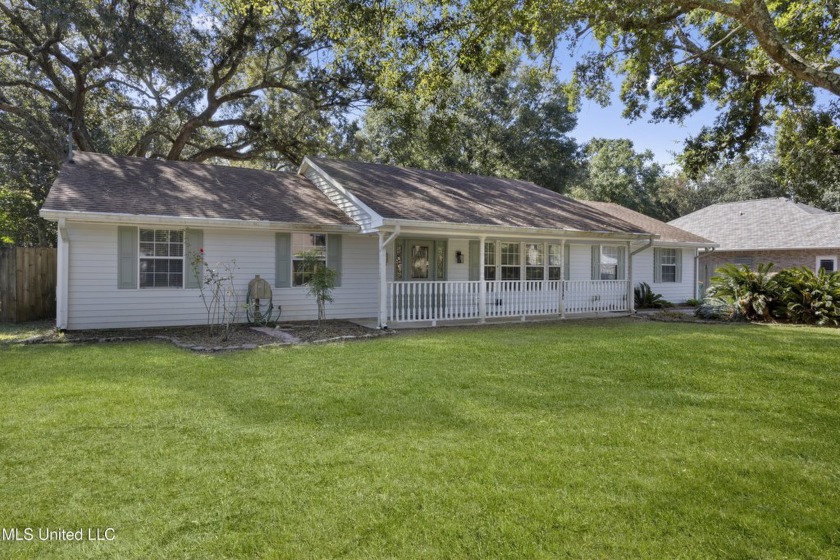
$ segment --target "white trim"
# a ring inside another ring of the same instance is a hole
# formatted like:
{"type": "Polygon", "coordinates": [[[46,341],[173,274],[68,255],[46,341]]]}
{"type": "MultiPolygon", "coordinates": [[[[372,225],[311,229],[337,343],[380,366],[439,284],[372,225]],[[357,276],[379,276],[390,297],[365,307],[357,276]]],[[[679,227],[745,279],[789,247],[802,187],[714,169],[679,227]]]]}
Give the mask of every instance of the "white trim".
{"type": "Polygon", "coordinates": [[[306,223],[283,222],[210,218],[186,217],[157,215],[83,212],[67,211],[55,211],[42,209],[39,214],[45,219],[53,221],[64,219],[81,222],[100,223],[109,223],[139,225],[145,224],[187,228],[193,226],[220,227],[242,229],[263,229],[297,231],[313,231],[337,233],[358,233],[361,229],[355,225],[323,225],[306,223]]]}
{"type": "Polygon", "coordinates": [[[540,238],[560,240],[566,238],[576,241],[600,241],[606,239],[618,241],[637,240],[644,240],[660,237],[656,234],[647,233],[593,232],[547,228],[534,228],[507,226],[496,226],[489,224],[469,224],[426,222],[421,221],[386,219],[383,223],[383,227],[400,225],[404,234],[430,234],[456,237],[461,236],[474,238],[479,235],[515,238],[540,238]]]}
{"type": "Polygon", "coordinates": [[[58,222],[57,274],[56,309],[57,309],[56,322],[56,328],[60,330],[66,330],[68,323],[69,273],[70,241],[65,219],[61,218],[58,222]]]}
{"type": "Polygon", "coordinates": [[[306,156],[305,157],[298,171],[298,175],[305,176],[306,168],[310,168],[317,173],[343,196],[361,210],[368,216],[370,223],[370,230],[362,229],[363,233],[369,232],[383,225],[384,221],[383,217],[369,207],[345,187],[338,182],[306,156]]]}
{"type": "Polygon", "coordinates": [[[816,256],[815,263],[815,271],[819,273],[820,267],[820,262],[825,260],[833,262],[833,268],[832,273],[837,271],[838,260],[836,255],[823,255],[821,256],[816,256]]]}

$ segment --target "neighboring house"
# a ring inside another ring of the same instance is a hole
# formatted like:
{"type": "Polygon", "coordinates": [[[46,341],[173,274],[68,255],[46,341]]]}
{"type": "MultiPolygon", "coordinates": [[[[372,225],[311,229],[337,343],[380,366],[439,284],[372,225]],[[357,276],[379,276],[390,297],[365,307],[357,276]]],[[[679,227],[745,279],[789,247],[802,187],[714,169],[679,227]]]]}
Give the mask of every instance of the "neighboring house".
{"type": "Polygon", "coordinates": [[[700,253],[700,278],[706,289],[716,269],[725,264],[746,265],[752,267],[762,263],[773,263],[776,269],[804,266],[816,271],[821,268],[831,271],[837,271],[840,252],[840,214],[829,212],[784,198],[773,198],[715,204],[669,222],[669,224],[715,241],[719,246],[714,250],[700,253]]]}
{"type": "Polygon", "coordinates": [[[614,203],[587,201],[581,201],[586,204],[636,226],[644,231],[656,234],[660,237],[652,242],[652,246],[634,250],[632,261],[632,277],[635,284],[646,282],[655,293],[661,294],[664,299],[673,303],[681,303],[691,299],[702,297],[702,291],[698,287],[698,257],[701,250],[713,248],[717,245],[707,239],[614,203]]]}
{"type": "Polygon", "coordinates": [[[522,181],[311,158],[306,158],[298,174],[77,152],[74,162],[64,164],[40,214],[59,223],[57,327],[71,329],[202,324],[207,318],[198,290],[200,279],[190,263],[201,248],[208,263],[236,261],[236,285],[244,301],[248,282],[257,274],[271,283],[284,320],[315,319],[316,301],[306,295],[305,276],[298,254],[306,250],[320,251],[327,265],[339,270],[339,282],[327,314],[332,318],[376,318],[378,324],[514,318],[632,311],[631,259],[627,257],[660,235],[581,202],[522,181]]]}

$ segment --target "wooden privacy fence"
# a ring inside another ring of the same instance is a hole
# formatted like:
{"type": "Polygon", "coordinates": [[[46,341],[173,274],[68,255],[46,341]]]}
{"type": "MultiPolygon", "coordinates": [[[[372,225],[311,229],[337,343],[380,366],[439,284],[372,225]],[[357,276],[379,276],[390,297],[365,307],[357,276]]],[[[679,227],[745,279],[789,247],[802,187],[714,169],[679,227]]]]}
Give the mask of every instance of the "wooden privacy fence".
{"type": "Polygon", "coordinates": [[[55,248],[32,248],[12,247],[10,248],[0,248],[0,322],[21,322],[42,319],[54,318],[56,311],[56,287],[57,257],[55,248]]]}

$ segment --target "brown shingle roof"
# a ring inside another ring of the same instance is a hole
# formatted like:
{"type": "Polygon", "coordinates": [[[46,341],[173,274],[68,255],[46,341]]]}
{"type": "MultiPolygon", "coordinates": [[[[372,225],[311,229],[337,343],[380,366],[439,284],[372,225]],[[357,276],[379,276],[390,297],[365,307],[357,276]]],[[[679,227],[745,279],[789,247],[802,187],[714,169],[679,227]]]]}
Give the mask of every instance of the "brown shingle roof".
{"type": "Polygon", "coordinates": [[[643,230],[660,236],[659,241],[681,243],[702,243],[713,245],[712,241],[656,219],[614,203],[580,200],[585,204],[593,207],[639,227],[643,230]]]}
{"type": "Polygon", "coordinates": [[[75,163],[64,163],[43,207],[46,211],[59,211],[176,217],[265,221],[319,225],[353,225],[352,221],[319,190],[303,177],[292,173],[268,171],[194,163],[111,156],[87,152],[77,152],[74,157],[75,163]]]}
{"type": "Polygon", "coordinates": [[[587,232],[644,233],[640,228],[604,213],[597,209],[526,181],[362,163],[316,158],[308,159],[348,190],[383,218],[470,225],[559,229],[587,232]]]}
{"type": "Polygon", "coordinates": [[[670,222],[671,224],[711,239],[720,244],[719,250],[759,250],[840,247],[840,215],[828,212],[783,198],[772,198],[736,202],[714,204],[670,222]]]}

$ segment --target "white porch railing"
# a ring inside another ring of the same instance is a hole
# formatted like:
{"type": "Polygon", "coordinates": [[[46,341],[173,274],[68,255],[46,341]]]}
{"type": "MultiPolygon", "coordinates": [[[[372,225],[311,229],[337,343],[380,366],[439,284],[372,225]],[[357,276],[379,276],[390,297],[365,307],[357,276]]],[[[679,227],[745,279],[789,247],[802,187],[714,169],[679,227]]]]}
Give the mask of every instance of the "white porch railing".
{"type": "Polygon", "coordinates": [[[606,312],[629,311],[627,298],[628,294],[628,282],[624,280],[599,280],[595,281],[564,281],[564,310],[566,314],[606,312]]]}
{"type": "MultiPolygon", "coordinates": [[[[623,280],[611,281],[489,281],[485,282],[485,317],[516,317],[622,311],[628,310],[627,300],[628,282],[623,280]]],[[[480,281],[432,281],[428,282],[388,282],[387,287],[388,321],[401,322],[437,321],[463,319],[480,319],[480,281]]]]}

